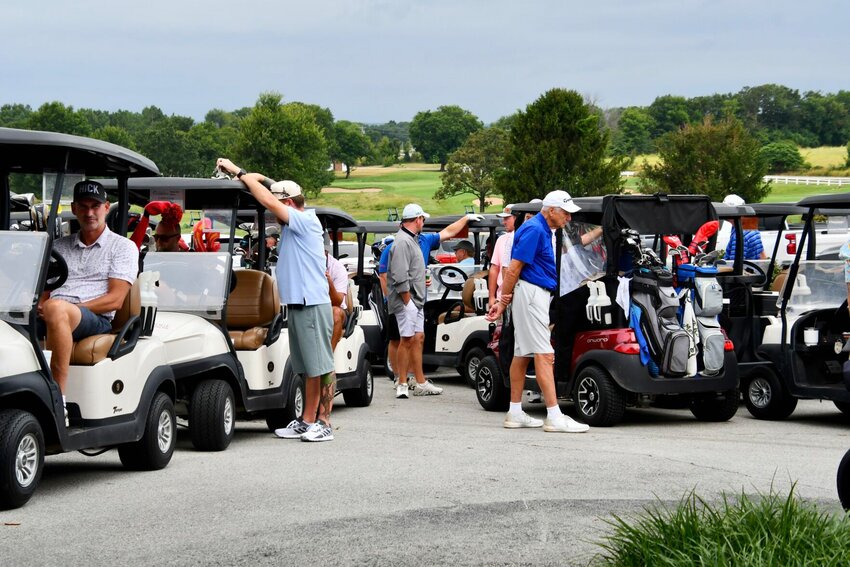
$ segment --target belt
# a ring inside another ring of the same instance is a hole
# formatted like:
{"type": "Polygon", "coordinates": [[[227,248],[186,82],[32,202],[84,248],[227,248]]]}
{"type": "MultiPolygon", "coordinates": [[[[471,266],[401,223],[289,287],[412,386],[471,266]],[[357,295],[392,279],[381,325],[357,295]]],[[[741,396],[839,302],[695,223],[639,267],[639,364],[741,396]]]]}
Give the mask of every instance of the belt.
{"type": "Polygon", "coordinates": [[[300,310],[307,306],[303,303],[298,303],[296,304],[286,304],[288,309],[293,310],[300,310]]]}

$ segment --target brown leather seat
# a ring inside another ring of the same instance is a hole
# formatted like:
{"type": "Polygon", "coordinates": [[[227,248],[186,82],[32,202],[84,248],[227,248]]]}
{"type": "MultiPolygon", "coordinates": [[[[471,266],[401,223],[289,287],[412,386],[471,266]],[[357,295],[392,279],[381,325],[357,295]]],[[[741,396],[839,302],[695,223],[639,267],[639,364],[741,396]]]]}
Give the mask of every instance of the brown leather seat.
{"type": "Polygon", "coordinates": [[[264,342],[268,333],[268,326],[280,311],[280,303],[274,279],[266,273],[256,270],[241,270],[237,272],[237,280],[235,289],[230,293],[227,304],[227,326],[230,338],[236,350],[257,350],[264,342]]]}
{"type": "MultiPolygon", "coordinates": [[[[468,277],[463,286],[461,299],[464,307],[464,312],[463,317],[470,317],[476,315],[476,309],[474,299],[475,281],[482,278],[486,278],[488,271],[480,271],[468,277]]],[[[443,324],[446,318],[449,314],[458,310],[457,306],[452,308],[449,312],[443,313],[438,316],[438,324],[443,324]]],[[[458,317],[455,313],[454,317],[458,317]]]]}
{"type": "Polygon", "coordinates": [[[788,275],[788,269],[786,268],[781,271],[774,279],[770,286],[770,290],[773,291],[781,292],[788,275]]]}
{"type": "Polygon", "coordinates": [[[140,293],[140,286],[138,278],[131,287],[121,308],[117,310],[112,321],[112,334],[105,334],[93,335],[73,344],[70,365],[93,365],[105,359],[114,342],[117,333],[131,317],[139,315],[141,310],[140,293]]]}

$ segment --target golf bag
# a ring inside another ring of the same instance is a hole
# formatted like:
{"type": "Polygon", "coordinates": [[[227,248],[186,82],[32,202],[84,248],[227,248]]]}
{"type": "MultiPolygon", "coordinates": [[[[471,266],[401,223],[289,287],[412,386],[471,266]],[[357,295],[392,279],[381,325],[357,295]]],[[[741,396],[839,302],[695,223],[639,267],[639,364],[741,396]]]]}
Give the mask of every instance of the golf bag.
{"type": "Polygon", "coordinates": [[[723,304],[723,291],[716,278],[717,268],[713,266],[695,266],[693,305],[699,332],[703,364],[703,374],[710,375],[715,375],[723,369],[725,337],[718,320],[723,304]]]}
{"type": "Polygon", "coordinates": [[[631,283],[632,301],[640,310],[640,330],[646,339],[651,356],[659,368],[661,374],[667,377],[681,377],[686,375],[688,362],[690,341],[688,333],[681,326],[678,319],[681,295],[672,287],[672,275],[668,270],[658,267],[641,267],[635,271],[631,283]]]}

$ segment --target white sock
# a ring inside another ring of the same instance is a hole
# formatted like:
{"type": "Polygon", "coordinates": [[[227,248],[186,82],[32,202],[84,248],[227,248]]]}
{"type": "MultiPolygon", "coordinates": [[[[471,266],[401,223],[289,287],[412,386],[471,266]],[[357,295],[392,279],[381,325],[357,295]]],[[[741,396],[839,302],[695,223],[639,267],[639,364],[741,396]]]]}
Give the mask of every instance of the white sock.
{"type": "Polygon", "coordinates": [[[510,402],[509,412],[515,415],[521,415],[523,412],[522,407],[522,403],[520,402],[516,403],[512,402],[510,402]]]}
{"type": "Polygon", "coordinates": [[[63,407],[66,406],[66,397],[64,394],[62,397],[63,403],[63,407]]]}
{"type": "Polygon", "coordinates": [[[556,405],[551,407],[547,407],[547,416],[550,420],[551,419],[558,417],[562,415],[562,413],[559,406],[557,405],[556,405]]]}

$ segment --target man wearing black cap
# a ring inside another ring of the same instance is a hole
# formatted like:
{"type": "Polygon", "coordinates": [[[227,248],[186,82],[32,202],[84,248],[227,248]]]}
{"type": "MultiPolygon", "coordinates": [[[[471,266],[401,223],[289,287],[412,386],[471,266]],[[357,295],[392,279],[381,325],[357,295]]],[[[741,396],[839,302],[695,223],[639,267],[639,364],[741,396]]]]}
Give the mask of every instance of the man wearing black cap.
{"type": "Polygon", "coordinates": [[[72,211],[81,226],[78,233],[58,239],[53,244],[53,250],[61,254],[68,266],[68,278],[62,286],[41,296],[38,310],[46,325],[46,348],[51,351],[51,372],[60,389],[64,392],[74,342],[89,336],[111,332],[111,323],[116,310],[120,308],[137,275],[138,269],[138,250],[131,240],[110,231],[106,224],[109,203],[103,186],[96,181],[84,180],[74,185],[72,211]]]}
{"type": "Polygon", "coordinates": [[[462,240],[454,245],[453,249],[456,255],[457,263],[463,265],[472,265],[475,263],[474,256],[474,248],[471,242],[467,240],[462,240]]]}

